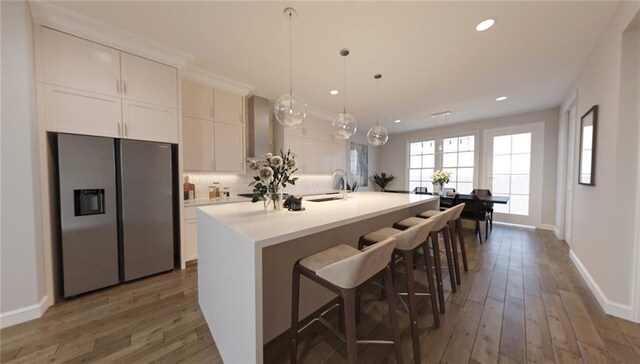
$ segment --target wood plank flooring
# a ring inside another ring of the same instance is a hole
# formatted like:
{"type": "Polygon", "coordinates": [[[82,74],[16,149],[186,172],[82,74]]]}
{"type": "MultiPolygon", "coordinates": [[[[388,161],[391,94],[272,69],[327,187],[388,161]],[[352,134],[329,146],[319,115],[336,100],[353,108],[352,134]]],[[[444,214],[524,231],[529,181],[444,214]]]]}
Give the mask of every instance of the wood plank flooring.
{"type": "MultiPolygon", "coordinates": [[[[569,259],[567,246],[549,232],[496,224],[489,240],[482,245],[477,244],[471,231],[466,233],[470,271],[464,273],[457,294],[450,293],[449,279],[444,279],[447,298],[447,313],[441,317],[441,327],[433,331],[431,312],[427,297],[418,297],[422,363],[640,363],[640,325],[606,315],[599,306],[569,259]]],[[[90,362],[125,363],[222,363],[221,358],[197,304],[197,265],[186,269],[107,289],[56,305],[48,310],[42,318],[0,331],[0,363],[71,363],[90,362]]],[[[300,336],[300,363],[346,363],[345,346],[322,326],[314,324],[300,336]]],[[[358,328],[358,336],[370,339],[389,339],[390,335],[386,303],[378,299],[379,290],[372,285],[363,292],[362,320],[358,328]]],[[[370,364],[395,362],[391,346],[360,345],[359,362],[370,364]]],[[[281,337],[265,346],[265,362],[288,363],[288,339],[281,337]]],[[[413,361],[408,318],[402,306],[397,305],[405,362],[413,361]]],[[[417,269],[418,289],[426,290],[424,273],[417,269]]],[[[398,267],[397,290],[404,290],[401,277],[404,268],[401,263],[398,267]]]]}

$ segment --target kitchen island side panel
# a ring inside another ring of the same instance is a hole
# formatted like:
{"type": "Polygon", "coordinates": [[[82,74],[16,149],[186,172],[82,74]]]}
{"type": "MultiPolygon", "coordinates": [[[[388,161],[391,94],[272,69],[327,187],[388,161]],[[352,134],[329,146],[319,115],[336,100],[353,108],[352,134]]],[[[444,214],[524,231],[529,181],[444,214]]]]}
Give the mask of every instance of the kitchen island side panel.
{"type": "MultiPolygon", "coordinates": [[[[439,199],[434,199],[399,210],[382,214],[335,228],[266,247],[262,249],[262,282],[263,342],[267,343],[286,331],[290,327],[291,285],[292,269],[295,262],[301,258],[340,244],[346,244],[357,248],[357,243],[360,236],[384,227],[391,227],[393,223],[431,209],[437,210],[439,206],[439,199]]],[[[315,311],[335,297],[335,294],[303,277],[301,281],[300,292],[300,319],[304,318],[315,311]]]]}

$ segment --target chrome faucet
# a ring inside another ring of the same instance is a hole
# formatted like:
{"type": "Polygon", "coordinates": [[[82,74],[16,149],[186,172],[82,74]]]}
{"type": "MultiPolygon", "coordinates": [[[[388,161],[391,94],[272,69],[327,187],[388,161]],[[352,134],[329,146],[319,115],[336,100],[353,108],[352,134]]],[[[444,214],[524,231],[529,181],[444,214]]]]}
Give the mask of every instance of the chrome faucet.
{"type": "Polygon", "coordinates": [[[347,175],[345,171],[341,169],[337,169],[333,171],[332,176],[332,180],[339,174],[341,173],[343,176],[343,181],[342,198],[345,199],[346,199],[348,191],[347,190],[347,175]]]}

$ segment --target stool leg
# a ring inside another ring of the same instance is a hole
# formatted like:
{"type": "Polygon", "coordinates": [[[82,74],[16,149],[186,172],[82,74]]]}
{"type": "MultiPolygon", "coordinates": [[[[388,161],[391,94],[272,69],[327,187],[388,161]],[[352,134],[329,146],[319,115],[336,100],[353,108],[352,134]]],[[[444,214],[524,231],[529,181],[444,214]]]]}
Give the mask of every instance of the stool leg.
{"type": "Polygon", "coordinates": [[[456,229],[458,234],[460,246],[460,251],[461,249],[463,263],[464,271],[468,271],[468,265],[466,253],[466,249],[464,239],[464,235],[463,233],[461,220],[462,219],[458,218],[455,223],[456,225],[456,229]]]}
{"type": "MultiPolygon", "coordinates": [[[[340,305],[339,312],[339,323],[338,321],[339,327],[339,331],[343,334],[345,334],[345,305],[344,301],[341,296],[340,298],[339,296],[340,305]]],[[[356,293],[356,322],[359,322],[360,316],[360,294],[357,290],[356,293]]]]}
{"type": "Polygon", "coordinates": [[[292,280],[292,295],[291,318],[291,326],[290,330],[291,340],[290,363],[293,364],[297,363],[297,355],[298,333],[298,320],[299,298],[300,273],[295,265],[293,269],[292,280]]]}
{"type": "Polygon", "coordinates": [[[446,313],[444,295],[443,283],[441,266],[439,245],[437,232],[433,232],[430,234],[434,256],[434,261],[436,280],[440,310],[441,315],[446,313]]]}
{"type": "Polygon", "coordinates": [[[356,322],[355,318],[356,314],[355,305],[355,289],[344,289],[341,290],[345,306],[345,331],[348,362],[350,364],[357,364],[357,347],[356,326],[356,322]]]}
{"type": "Polygon", "coordinates": [[[445,251],[449,273],[451,284],[452,292],[455,293],[457,292],[456,276],[451,248],[451,243],[449,237],[449,233],[448,226],[445,226],[443,230],[444,242],[445,247],[445,251]]]}
{"type": "Polygon", "coordinates": [[[417,323],[417,305],[415,292],[415,282],[413,270],[414,263],[413,258],[414,252],[405,251],[403,254],[405,262],[406,279],[406,283],[408,290],[409,312],[410,320],[411,332],[413,344],[414,362],[419,363],[421,358],[420,351],[419,333],[417,323]]]}
{"type": "Polygon", "coordinates": [[[432,258],[426,240],[423,244],[423,250],[425,262],[425,266],[430,297],[434,322],[434,325],[437,329],[440,325],[438,309],[436,288],[435,284],[433,280],[433,275],[432,258]]]}
{"type": "Polygon", "coordinates": [[[459,265],[459,259],[456,244],[455,234],[453,234],[454,229],[453,225],[455,224],[451,220],[446,227],[447,232],[446,233],[450,239],[454,265],[457,285],[461,285],[461,279],[459,265]]]}
{"type": "Polygon", "coordinates": [[[393,282],[394,282],[392,276],[390,267],[386,267],[383,274],[385,281],[385,288],[390,292],[387,295],[387,304],[388,304],[390,320],[392,335],[394,343],[397,363],[399,364],[403,363],[401,343],[396,314],[395,298],[393,292],[395,292],[393,282]]]}

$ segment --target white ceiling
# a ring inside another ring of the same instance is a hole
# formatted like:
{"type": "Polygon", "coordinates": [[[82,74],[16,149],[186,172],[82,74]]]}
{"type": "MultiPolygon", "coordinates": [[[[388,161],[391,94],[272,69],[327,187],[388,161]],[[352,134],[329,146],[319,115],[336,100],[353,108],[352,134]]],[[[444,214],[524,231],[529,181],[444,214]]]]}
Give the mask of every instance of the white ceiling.
{"type": "Polygon", "coordinates": [[[254,93],[274,100],[288,90],[288,22],[282,13],[285,6],[294,6],[299,13],[294,23],[294,92],[303,97],[310,106],[332,113],[342,109],[342,95],[329,96],[330,89],[342,90],[342,60],[338,53],[345,46],[352,51],[347,60],[347,111],[358,119],[360,133],[375,124],[376,106],[374,73],[382,73],[380,111],[381,121],[392,133],[426,128],[434,125],[431,114],[447,110],[453,111],[446,122],[460,122],[504,115],[556,106],[560,104],[616,6],[615,2],[326,2],[141,2],[56,2],[61,6],[136,35],[141,36],[195,56],[195,66],[255,86],[254,93]],[[474,30],[478,22],[490,17],[498,19],[493,28],[481,33],[474,30]],[[504,95],[509,97],[507,101],[496,102],[495,98],[504,95]],[[402,119],[402,123],[394,124],[393,119],[402,119]]]}

